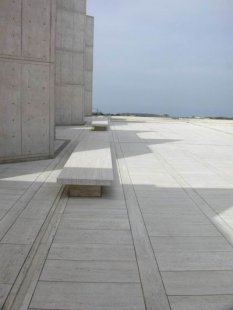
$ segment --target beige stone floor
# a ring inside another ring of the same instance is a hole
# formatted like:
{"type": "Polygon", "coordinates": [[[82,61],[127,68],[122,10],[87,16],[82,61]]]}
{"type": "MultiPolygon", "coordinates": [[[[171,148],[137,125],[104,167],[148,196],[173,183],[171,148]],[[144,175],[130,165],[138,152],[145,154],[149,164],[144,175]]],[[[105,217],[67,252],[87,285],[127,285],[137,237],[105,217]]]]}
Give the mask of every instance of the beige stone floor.
{"type": "Polygon", "coordinates": [[[208,310],[233,310],[233,121],[192,120],[177,120],[129,117],[112,119],[110,132],[115,174],[113,187],[104,189],[103,197],[99,199],[69,198],[60,186],[56,184],[56,178],[74,147],[88,128],[74,127],[58,127],[57,132],[58,139],[71,139],[71,143],[66,146],[56,158],[52,160],[13,164],[0,165],[0,305],[3,309],[72,310],[208,310]]]}

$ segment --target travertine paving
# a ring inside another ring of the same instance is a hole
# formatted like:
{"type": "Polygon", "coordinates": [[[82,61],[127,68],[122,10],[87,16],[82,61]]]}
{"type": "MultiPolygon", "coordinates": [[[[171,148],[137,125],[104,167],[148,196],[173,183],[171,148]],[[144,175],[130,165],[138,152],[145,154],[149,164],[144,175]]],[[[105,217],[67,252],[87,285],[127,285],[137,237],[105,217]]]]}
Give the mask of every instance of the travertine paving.
{"type": "MultiPolygon", "coordinates": [[[[233,138],[233,122],[227,121],[193,120],[178,120],[143,118],[112,119],[111,127],[113,160],[115,167],[113,186],[104,190],[103,198],[69,198],[54,181],[72,148],[69,144],[60,154],[58,159],[46,161],[0,166],[1,223],[0,264],[0,304],[4,309],[115,310],[229,310],[233,308],[233,138]],[[35,187],[39,177],[40,187],[35,187]]],[[[59,139],[72,139],[73,147],[82,139],[82,129],[68,128],[59,128],[59,139]]]]}

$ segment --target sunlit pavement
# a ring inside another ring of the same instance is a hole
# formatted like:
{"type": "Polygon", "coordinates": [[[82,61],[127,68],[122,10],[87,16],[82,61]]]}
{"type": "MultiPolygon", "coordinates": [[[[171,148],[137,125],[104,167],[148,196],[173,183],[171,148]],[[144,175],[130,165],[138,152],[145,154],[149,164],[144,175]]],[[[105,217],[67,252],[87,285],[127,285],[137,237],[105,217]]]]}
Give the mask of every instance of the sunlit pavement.
{"type": "Polygon", "coordinates": [[[115,174],[114,185],[110,188],[105,188],[101,199],[68,198],[61,185],[56,184],[56,178],[73,149],[88,128],[77,127],[58,127],[58,138],[72,140],[58,155],[55,159],[23,163],[0,165],[0,306],[9,309],[135,310],[169,309],[176,310],[230,310],[233,305],[233,121],[193,120],[176,120],[149,118],[113,118],[109,135],[111,140],[115,174]]]}

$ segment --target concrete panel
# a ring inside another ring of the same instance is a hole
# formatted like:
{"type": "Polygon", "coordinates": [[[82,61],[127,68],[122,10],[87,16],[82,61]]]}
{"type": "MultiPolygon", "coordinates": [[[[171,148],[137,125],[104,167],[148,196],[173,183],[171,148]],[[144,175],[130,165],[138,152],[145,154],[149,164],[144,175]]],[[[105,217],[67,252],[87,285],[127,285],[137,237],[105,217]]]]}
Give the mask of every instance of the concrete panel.
{"type": "Polygon", "coordinates": [[[84,90],[82,86],[80,86],[76,85],[72,87],[72,109],[71,120],[71,124],[82,123],[83,123],[84,107],[84,90]]]}
{"type": "MultiPolygon", "coordinates": [[[[60,79],[60,84],[72,84],[72,79],[73,73],[72,75],[73,69],[73,54],[70,52],[65,52],[59,51],[57,54],[59,55],[60,65],[60,76],[59,81],[60,79]]],[[[57,64],[57,67],[59,67],[59,64],[57,64]]]]}
{"type": "Polygon", "coordinates": [[[0,158],[8,156],[15,156],[20,155],[21,151],[21,126],[20,103],[20,70],[21,65],[13,62],[2,61],[0,60],[0,121],[0,158]]]}
{"type": "Polygon", "coordinates": [[[56,62],[55,70],[55,83],[56,85],[60,85],[61,83],[61,60],[62,52],[57,51],[55,57],[55,64],[56,62]]]}
{"type": "Polygon", "coordinates": [[[50,20],[51,2],[47,0],[34,1],[30,0],[23,0],[23,5],[22,38],[22,56],[27,57],[31,57],[41,59],[48,61],[50,57],[50,20]]]}
{"type": "Polygon", "coordinates": [[[71,87],[67,86],[63,85],[65,86],[56,86],[55,89],[55,99],[56,97],[55,106],[56,104],[55,113],[55,118],[56,124],[62,124],[66,125],[70,123],[71,121],[71,106],[69,98],[71,93],[71,87]],[[68,97],[68,102],[66,102],[66,101],[68,97]]]}
{"type": "Polygon", "coordinates": [[[93,45],[94,33],[94,17],[90,16],[86,16],[86,32],[85,37],[87,47],[88,46],[93,46],[94,44],[93,45]]]}
{"type": "Polygon", "coordinates": [[[49,136],[50,132],[49,127],[49,111],[50,107],[49,96],[49,65],[40,64],[36,65],[30,64],[26,64],[22,66],[22,137],[22,150],[23,154],[27,155],[36,154],[45,154],[49,152],[49,136]]]}
{"type": "Polygon", "coordinates": [[[91,47],[87,46],[86,49],[85,56],[86,70],[89,71],[93,71],[93,47],[91,47]]]}
{"type": "Polygon", "coordinates": [[[85,49],[85,28],[86,18],[84,14],[76,14],[78,13],[74,14],[74,29],[76,29],[76,31],[74,31],[73,40],[73,51],[81,52],[84,53],[85,49]]]}
{"type": "Polygon", "coordinates": [[[93,76],[93,75],[92,71],[86,71],[85,74],[85,90],[92,92],[93,76]]]}
{"type": "Polygon", "coordinates": [[[57,6],[59,9],[63,9],[71,11],[79,12],[80,13],[85,14],[86,10],[86,0],[57,0],[57,6]]]}
{"type": "Polygon", "coordinates": [[[92,92],[90,91],[86,91],[85,89],[85,115],[91,115],[92,113],[92,92]]]}
{"type": "Polygon", "coordinates": [[[16,0],[12,1],[8,0],[1,0],[0,3],[0,54],[4,55],[15,56],[20,56],[21,52],[21,0],[16,0]]]}
{"type": "Polygon", "coordinates": [[[83,85],[84,83],[84,58],[83,53],[74,53],[70,52],[58,51],[56,54],[56,83],[59,84],[72,84],[83,85]]]}
{"type": "Polygon", "coordinates": [[[62,50],[71,51],[84,52],[85,44],[84,46],[85,38],[85,15],[83,14],[76,13],[72,11],[57,9],[57,18],[56,41],[56,48],[62,50]]]}
{"type": "Polygon", "coordinates": [[[73,71],[72,69],[73,75],[72,80],[73,84],[84,85],[84,54],[82,53],[77,53],[73,54],[72,64],[73,66],[73,71]]]}
{"type": "Polygon", "coordinates": [[[84,106],[79,103],[84,101],[84,94],[83,87],[78,85],[64,85],[57,87],[56,86],[56,91],[55,95],[57,99],[56,102],[56,123],[58,124],[62,124],[66,125],[71,124],[82,123],[83,121],[83,110],[84,106]]]}
{"type": "Polygon", "coordinates": [[[85,39],[85,115],[91,115],[92,113],[92,98],[93,78],[93,55],[94,35],[94,18],[91,16],[86,16],[86,20],[85,39]]]}
{"type": "Polygon", "coordinates": [[[85,9],[86,5],[84,0],[57,0],[56,45],[56,79],[55,77],[56,85],[55,99],[56,105],[55,117],[57,125],[70,125],[83,123],[84,115],[85,85],[85,40],[86,20],[85,9]]]}
{"type": "Polygon", "coordinates": [[[76,1],[78,0],[73,0],[74,2],[74,10],[77,12],[85,14],[86,12],[86,0],[80,0],[76,1]]]}
{"type": "Polygon", "coordinates": [[[56,49],[68,50],[72,51],[73,41],[73,12],[68,11],[59,9],[57,9],[57,13],[56,32],[56,49]]]}
{"type": "Polygon", "coordinates": [[[5,161],[21,159],[29,159],[32,157],[47,157],[53,154],[54,126],[54,75],[55,33],[56,7],[56,0],[0,0],[0,89],[1,93],[0,116],[0,129],[1,133],[0,142],[0,161],[5,161]]]}

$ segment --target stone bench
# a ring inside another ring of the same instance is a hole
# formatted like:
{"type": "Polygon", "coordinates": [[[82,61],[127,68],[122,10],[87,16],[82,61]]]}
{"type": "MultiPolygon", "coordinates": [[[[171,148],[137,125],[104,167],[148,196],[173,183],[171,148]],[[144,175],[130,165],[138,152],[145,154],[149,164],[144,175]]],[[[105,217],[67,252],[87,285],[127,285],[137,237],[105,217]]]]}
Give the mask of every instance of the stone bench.
{"type": "Polygon", "coordinates": [[[102,120],[93,120],[91,124],[93,128],[94,131],[106,131],[108,129],[109,123],[108,119],[104,119],[102,120]]]}
{"type": "Polygon", "coordinates": [[[91,131],[86,133],[85,137],[80,142],[71,155],[57,179],[58,183],[68,186],[69,195],[75,197],[101,197],[101,190],[102,186],[111,186],[113,181],[113,170],[109,134],[108,132],[104,133],[95,132],[91,131]]]}

